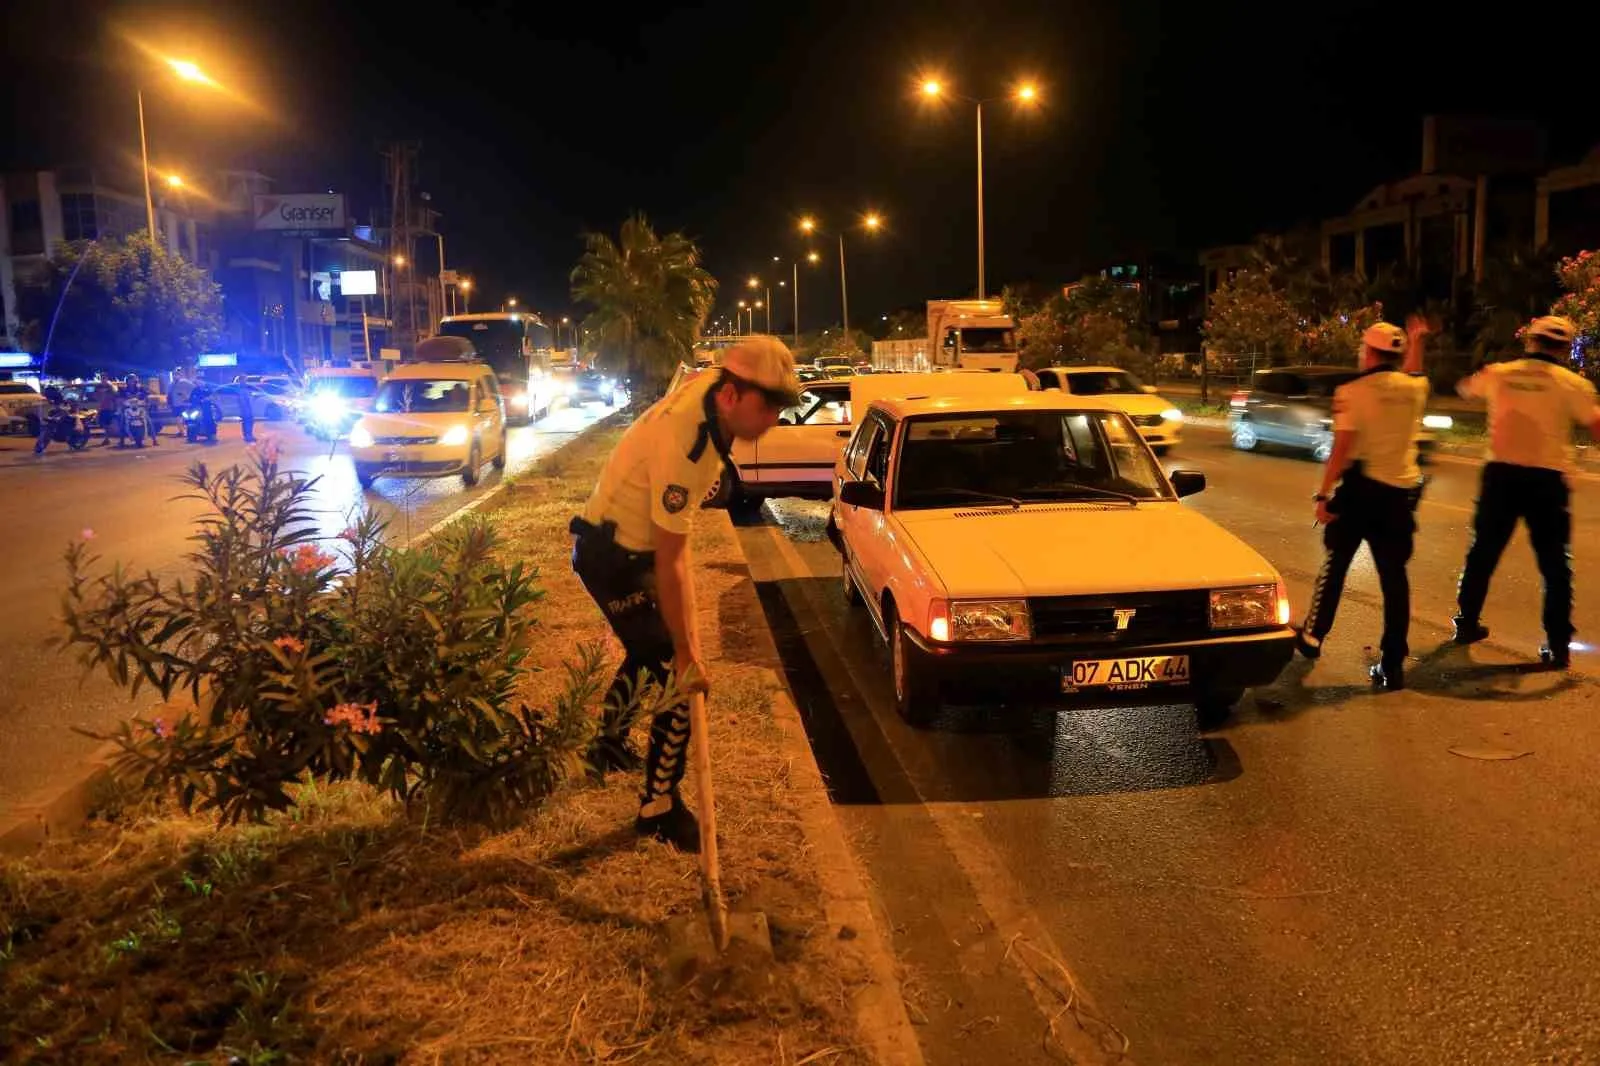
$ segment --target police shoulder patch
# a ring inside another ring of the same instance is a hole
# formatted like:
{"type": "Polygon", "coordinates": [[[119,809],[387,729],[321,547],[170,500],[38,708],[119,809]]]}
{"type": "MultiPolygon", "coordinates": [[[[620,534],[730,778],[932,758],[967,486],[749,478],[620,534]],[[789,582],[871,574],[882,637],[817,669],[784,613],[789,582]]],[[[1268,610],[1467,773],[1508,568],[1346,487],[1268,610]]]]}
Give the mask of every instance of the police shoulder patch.
{"type": "Polygon", "coordinates": [[[680,512],[688,505],[689,495],[687,488],[677,485],[668,485],[662,493],[662,504],[665,511],[670,514],[676,514],[680,512]]]}

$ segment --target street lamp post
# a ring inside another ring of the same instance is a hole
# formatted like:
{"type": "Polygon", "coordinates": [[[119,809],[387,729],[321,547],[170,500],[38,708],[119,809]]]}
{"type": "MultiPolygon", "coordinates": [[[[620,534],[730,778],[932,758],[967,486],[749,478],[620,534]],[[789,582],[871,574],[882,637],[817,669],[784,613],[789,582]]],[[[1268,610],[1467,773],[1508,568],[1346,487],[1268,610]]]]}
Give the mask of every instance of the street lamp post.
{"type": "Polygon", "coordinates": [[[470,313],[470,294],[473,284],[470,278],[463,278],[458,284],[457,289],[461,298],[462,308],[462,314],[470,313]]]}
{"type": "MultiPolygon", "coordinates": [[[[767,333],[771,334],[771,305],[770,284],[766,284],[756,277],[750,277],[747,283],[748,287],[754,290],[759,289],[765,293],[765,324],[767,333]]],[[[763,307],[762,302],[757,302],[756,307],[763,307]]]]}
{"type": "MultiPolygon", "coordinates": [[[[977,295],[980,300],[986,298],[985,259],[983,132],[983,105],[999,98],[983,100],[950,93],[942,81],[929,77],[922,82],[921,91],[926,98],[937,98],[950,95],[974,105],[976,121],[976,150],[977,172],[976,186],[977,208],[977,295]]],[[[1021,82],[1009,97],[1025,106],[1037,104],[1039,93],[1037,87],[1032,82],[1021,82]]]]}
{"type": "MultiPolygon", "coordinates": [[[[807,235],[815,234],[824,236],[833,235],[837,237],[839,249],[842,326],[847,339],[849,334],[848,299],[844,234],[842,230],[836,234],[829,234],[819,228],[813,218],[806,216],[801,219],[799,226],[801,232],[807,235]]],[[[874,212],[870,212],[861,219],[861,226],[870,233],[876,233],[883,224],[881,216],[874,212]]]]}
{"type": "MultiPolygon", "coordinates": [[[[148,232],[153,246],[158,243],[151,185],[145,114],[143,102],[142,85],[136,85],[136,92],[143,180],[148,232]]],[[[166,59],[167,66],[181,79],[211,86],[216,85],[193,61],[166,59]]]]}

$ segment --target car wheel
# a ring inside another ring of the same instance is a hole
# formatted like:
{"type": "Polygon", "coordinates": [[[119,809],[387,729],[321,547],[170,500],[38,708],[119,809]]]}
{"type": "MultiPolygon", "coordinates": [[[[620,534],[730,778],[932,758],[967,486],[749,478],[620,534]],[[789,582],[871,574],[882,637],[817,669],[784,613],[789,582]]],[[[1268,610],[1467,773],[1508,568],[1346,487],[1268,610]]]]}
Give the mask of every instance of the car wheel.
{"type": "Polygon", "coordinates": [[[356,463],[355,468],[358,482],[363,490],[371,488],[377,475],[377,468],[367,464],[356,463]]]}
{"type": "Polygon", "coordinates": [[[495,470],[505,470],[507,459],[506,453],[507,439],[505,432],[501,434],[499,449],[493,461],[493,466],[495,470]]]}
{"type": "Polygon", "coordinates": [[[40,434],[42,427],[42,417],[36,413],[30,412],[25,415],[25,422],[27,434],[36,439],[40,434]]]}
{"type": "Polygon", "coordinates": [[[1254,428],[1250,423],[1241,421],[1234,427],[1232,435],[1232,443],[1236,449],[1244,451],[1252,451],[1259,445],[1259,438],[1254,428]]]}
{"type": "Polygon", "coordinates": [[[1332,433],[1326,433],[1316,441],[1311,450],[1311,458],[1318,463],[1326,463],[1331,456],[1333,448],[1333,437],[1332,433]]]}
{"type": "Polygon", "coordinates": [[[842,587],[843,598],[847,606],[852,608],[859,607],[864,603],[859,590],[850,574],[849,567],[849,555],[841,549],[842,587]]]}
{"type": "Polygon", "coordinates": [[[1197,722],[1201,731],[1211,731],[1223,725],[1231,715],[1236,705],[1243,696],[1243,689],[1215,689],[1201,692],[1196,696],[1195,703],[1197,722]]]}
{"type": "Polygon", "coordinates": [[[474,441],[470,448],[466,466],[461,475],[463,483],[469,487],[475,486],[479,479],[479,471],[482,464],[480,447],[477,441],[474,441]]]}
{"type": "Polygon", "coordinates": [[[938,712],[938,689],[914,655],[913,647],[904,627],[892,606],[885,610],[885,627],[888,633],[893,689],[897,713],[908,724],[921,729],[930,725],[938,712]]]}

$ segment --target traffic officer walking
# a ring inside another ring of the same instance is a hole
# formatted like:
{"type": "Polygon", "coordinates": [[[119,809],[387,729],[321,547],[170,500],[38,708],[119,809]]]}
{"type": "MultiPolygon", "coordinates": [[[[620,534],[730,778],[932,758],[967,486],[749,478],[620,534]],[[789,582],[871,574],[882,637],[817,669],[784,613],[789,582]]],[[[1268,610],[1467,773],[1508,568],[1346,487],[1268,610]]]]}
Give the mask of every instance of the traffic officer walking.
{"type": "Polygon", "coordinates": [[[1480,620],[1490,580],[1519,519],[1525,521],[1544,585],[1543,625],[1547,639],[1539,654],[1545,663],[1564,670],[1570,663],[1572,597],[1570,489],[1566,477],[1573,469],[1571,430],[1574,423],[1584,425],[1600,441],[1600,406],[1594,384],[1562,365],[1570,358],[1577,331],[1572,321],[1562,317],[1535,318],[1524,332],[1526,357],[1486,366],[1458,385],[1462,397],[1485,399],[1488,409],[1490,443],[1474,517],[1473,537],[1458,588],[1458,613],[1454,620],[1456,643],[1466,645],[1485,639],[1490,633],[1480,620]]]}
{"type": "MultiPolygon", "coordinates": [[[[665,686],[674,670],[681,691],[706,690],[707,678],[701,654],[688,545],[691,513],[722,475],[734,439],[755,440],[777,423],[780,410],[796,403],[800,386],[790,351],[771,336],[753,336],[726,350],[719,369],[706,370],[656,403],[627,430],[608,459],[584,512],[570,523],[574,535],[573,568],[622,644],[625,656],[606,697],[601,754],[608,768],[627,768],[632,757],[626,746],[627,713],[640,678],[665,686]]],[[[682,803],[678,789],[685,772],[690,723],[684,704],[658,712],[652,724],[636,830],[688,851],[699,851],[698,820],[682,803]]]]}
{"type": "Polygon", "coordinates": [[[1333,447],[1319,492],[1314,497],[1317,521],[1324,525],[1325,559],[1316,580],[1305,621],[1297,635],[1296,647],[1308,660],[1320,657],[1324,639],[1331,630],[1349,567],[1362,542],[1368,544],[1379,578],[1383,602],[1383,630],[1379,663],[1370,670],[1374,685],[1391,691],[1403,688],[1410,610],[1407,566],[1413,550],[1414,512],[1421,490],[1416,439],[1428,392],[1427,380],[1421,376],[1422,346],[1428,327],[1419,317],[1411,318],[1406,330],[1382,321],[1363,332],[1363,374],[1334,391],[1333,447]]]}

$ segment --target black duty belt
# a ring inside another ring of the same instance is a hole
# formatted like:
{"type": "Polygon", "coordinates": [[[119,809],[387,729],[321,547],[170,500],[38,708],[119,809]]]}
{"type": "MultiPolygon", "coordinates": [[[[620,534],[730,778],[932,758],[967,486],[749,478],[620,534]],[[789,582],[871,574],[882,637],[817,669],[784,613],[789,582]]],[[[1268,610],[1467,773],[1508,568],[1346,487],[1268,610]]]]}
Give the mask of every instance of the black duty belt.
{"type": "Polygon", "coordinates": [[[635,563],[654,559],[654,551],[634,551],[616,543],[615,536],[618,524],[612,520],[604,520],[598,526],[580,515],[573,517],[569,523],[569,532],[579,539],[580,544],[609,551],[635,563]]]}

